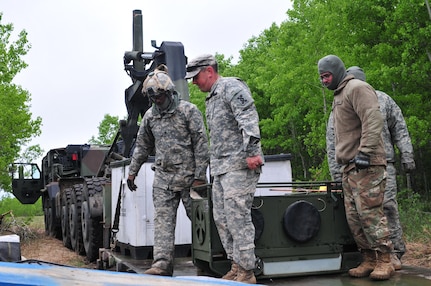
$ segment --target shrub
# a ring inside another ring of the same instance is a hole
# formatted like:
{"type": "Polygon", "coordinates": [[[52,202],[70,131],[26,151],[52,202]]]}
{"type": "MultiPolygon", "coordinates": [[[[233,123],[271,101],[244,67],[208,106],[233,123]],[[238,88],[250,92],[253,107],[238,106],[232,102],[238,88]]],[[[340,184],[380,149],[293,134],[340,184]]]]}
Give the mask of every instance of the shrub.
{"type": "Polygon", "coordinates": [[[398,194],[397,198],[400,216],[400,219],[406,241],[416,242],[431,243],[431,212],[427,211],[430,210],[431,204],[425,200],[421,198],[420,194],[413,192],[410,190],[400,190],[398,194]]]}

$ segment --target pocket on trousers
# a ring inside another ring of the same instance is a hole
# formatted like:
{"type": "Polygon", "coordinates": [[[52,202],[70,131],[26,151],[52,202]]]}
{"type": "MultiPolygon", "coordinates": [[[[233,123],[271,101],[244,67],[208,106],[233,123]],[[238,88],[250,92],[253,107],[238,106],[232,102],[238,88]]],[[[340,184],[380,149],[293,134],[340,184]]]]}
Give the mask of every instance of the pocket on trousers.
{"type": "Polygon", "coordinates": [[[361,180],[361,188],[360,195],[364,203],[370,208],[379,206],[383,203],[385,186],[385,176],[384,169],[379,171],[379,167],[373,167],[368,168],[367,171],[368,175],[361,180]]]}

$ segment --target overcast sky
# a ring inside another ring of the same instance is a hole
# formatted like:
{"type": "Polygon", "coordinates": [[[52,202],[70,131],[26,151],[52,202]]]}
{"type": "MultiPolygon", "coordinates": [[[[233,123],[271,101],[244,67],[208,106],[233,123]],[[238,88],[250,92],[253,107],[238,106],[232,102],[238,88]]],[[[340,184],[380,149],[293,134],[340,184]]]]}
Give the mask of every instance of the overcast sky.
{"type": "Polygon", "coordinates": [[[132,83],[124,70],[123,61],[124,51],[132,50],[132,11],[136,9],[143,10],[144,51],[152,53],[151,40],[156,40],[158,45],[163,41],[177,41],[183,43],[186,55],[189,59],[204,53],[218,53],[238,59],[239,51],[252,36],[257,36],[274,23],[278,24],[287,19],[286,11],[291,8],[291,2],[287,0],[248,1],[244,0],[168,0],[160,1],[110,0],[0,0],[0,10],[3,14],[1,24],[14,24],[14,41],[19,32],[24,29],[28,32],[28,40],[32,47],[27,55],[23,58],[29,66],[16,77],[15,82],[31,93],[31,111],[34,116],[41,116],[43,124],[41,136],[34,139],[31,144],[40,144],[46,153],[49,149],[63,147],[69,144],[82,144],[98,134],[98,127],[105,114],[122,117],[128,116],[124,101],[124,90],[132,83]]]}

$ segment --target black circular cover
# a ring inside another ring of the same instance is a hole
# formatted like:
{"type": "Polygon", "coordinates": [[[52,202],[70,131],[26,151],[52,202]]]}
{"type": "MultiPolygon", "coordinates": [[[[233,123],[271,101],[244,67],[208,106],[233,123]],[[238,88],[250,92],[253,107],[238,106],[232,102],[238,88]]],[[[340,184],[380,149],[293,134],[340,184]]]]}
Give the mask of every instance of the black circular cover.
{"type": "Polygon", "coordinates": [[[321,220],[319,212],[313,204],[304,200],[300,200],[290,205],[286,210],[284,216],[284,229],[289,237],[294,240],[298,242],[306,242],[313,238],[319,232],[321,220]]]}

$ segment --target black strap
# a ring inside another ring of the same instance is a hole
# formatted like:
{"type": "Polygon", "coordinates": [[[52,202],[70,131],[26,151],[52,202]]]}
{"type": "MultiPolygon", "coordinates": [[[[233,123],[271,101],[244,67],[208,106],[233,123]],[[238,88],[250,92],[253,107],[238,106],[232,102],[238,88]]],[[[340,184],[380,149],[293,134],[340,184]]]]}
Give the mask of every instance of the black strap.
{"type": "Polygon", "coordinates": [[[113,233],[117,233],[119,229],[119,221],[121,209],[121,197],[122,185],[123,185],[121,181],[120,185],[117,202],[115,214],[114,218],[114,222],[112,227],[112,231],[113,233]]]}

